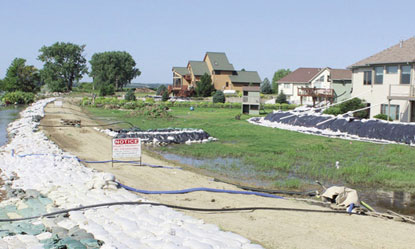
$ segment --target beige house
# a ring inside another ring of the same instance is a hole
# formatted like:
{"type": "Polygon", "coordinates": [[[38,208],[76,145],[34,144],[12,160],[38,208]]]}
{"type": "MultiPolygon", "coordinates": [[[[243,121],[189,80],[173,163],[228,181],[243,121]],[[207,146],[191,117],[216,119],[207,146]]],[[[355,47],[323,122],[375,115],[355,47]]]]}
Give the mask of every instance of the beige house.
{"type": "Polygon", "coordinates": [[[260,107],[260,87],[252,87],[247,86],[249,87],[243,87],[243,89],[242,94],[243,92],[242,101],[242,113],[246,114],[255,115],[259,115],[260,107]]]}
{"type": "Polygon", "coordinates": [[[233,65],[229,63],[228,59],[225,53],[217,52],[207,52],[202,61],[189,61],[186,67],[173,67],[173,85],[168,89],[176,95],[190,95],[192,90],[196,87],[196,82],[200,81],[201,76],[206,73],[211,77],[212,83],[217,90],[232,90],[241,92],[243,87],[251,85],[252,86],[259,86],[261,82],[261,79],[256,71],[239,71],[234,69],[233,65]]]}
{"type": "Polygon", "coordinates": [[[376,54],[360,61],[350,66],[353,73],[352,79],[353,89],[352,96],[364,99],[370,106],[370,116],[371,118],[380,113],[388,115],[394,120],[398,120],[402,122],[415,122],[415,102],[414,77],[415,51],[415,38],[410,38],[376,54]]]}
{"type": "Polygon", "coordinates": [[[289,74],[278,81],[279,86],[278,88],[280,92],[282,91],[286,95],[289,102],[295,104],[314,104],[317,102],[325,100],[332,102],[340,101],[350,97],[351,89],[351,71],[346,69],[334,69],[327,67],[325,68],[299,68],[289,74]]]}

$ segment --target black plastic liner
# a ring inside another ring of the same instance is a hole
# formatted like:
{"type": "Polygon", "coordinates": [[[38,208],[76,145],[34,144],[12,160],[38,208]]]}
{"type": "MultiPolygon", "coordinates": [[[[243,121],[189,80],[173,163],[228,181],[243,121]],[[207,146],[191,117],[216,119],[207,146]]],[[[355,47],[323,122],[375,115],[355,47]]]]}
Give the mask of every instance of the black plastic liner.
{"type": "MultiPolygon", "coordinates": [[[[303,114],[290,112],[275,112],[267,115],[264,119],[271,122],[275,122],[295,126],[299,126],[311,128],[316,128],[322,131],[315,131],[307,130],[307,132],[326,135],[332,135],[330,134],[325,134],[323,130],[329,130],[335,132],[340,132],[349,135],[353,135],[363,139],[378,140],[378,141],[383,140],[400,143],[409,144],[415,144],[415,125],[413,124],[386,122],[379,120],[360,120],[352,117],[348,118],[307,114],[303,114]]],[[[252,122],[260,122],[260,119],[256,119],[252,122]]]]}
{"type": "Polygon", "coordinates": [[[193,143],[197,143],[208,142],[214,140],[208,133],[202,130],[190,129],[181,129],[173,128],[150,130],[142,130],[135,128],[131,128],[133,129],[111,130],[117,132],[116,138],[140,138],[144,144],[163,145],[176,144],[193,143]]]}

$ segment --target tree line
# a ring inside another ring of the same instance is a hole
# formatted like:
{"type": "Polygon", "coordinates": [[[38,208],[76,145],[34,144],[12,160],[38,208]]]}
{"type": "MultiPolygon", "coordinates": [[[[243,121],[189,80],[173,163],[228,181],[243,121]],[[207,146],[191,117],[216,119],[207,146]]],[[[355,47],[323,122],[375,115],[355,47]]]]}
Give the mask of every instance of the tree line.
{"type": "Polygon", "coordinates": [[[136,67],[136,63],[133,58],[128,52],[122,51],[112,51],[95,53],[89,62],[91,67],[89,72],[87,66],[87,61],[84,55],[85,45],[79,45],[71,43],[57,42],[50,46],[44,46],[39,49],[40,54],[37,59],[43,62],[43,69],[38,69],[32,65],[26,65],[26,60],[22,58],[15,58],[7,70],[6,75],[3,80],[0,80],[0,90],[7,92],[14,92],[18,91],[35,93],[45,86],[49,92],[64,92],[71,91],[74,85],[86,74],[93,78],[93,86],[103,95],[112,94],[116,89],[121,89],[128,84],[136,77],[141,74],[140,70],[136,67]]]}

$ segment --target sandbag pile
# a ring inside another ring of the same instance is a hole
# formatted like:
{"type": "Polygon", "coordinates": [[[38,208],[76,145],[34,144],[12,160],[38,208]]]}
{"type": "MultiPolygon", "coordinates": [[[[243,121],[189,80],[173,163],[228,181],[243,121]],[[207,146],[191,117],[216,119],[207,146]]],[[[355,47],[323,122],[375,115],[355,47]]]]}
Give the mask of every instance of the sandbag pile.
{"type": "MultiPolygon", "coordinates": [[[[104,249],[115,248],[233,248],[254,249],[263,247],[251,243],[248,239],[234,233],[221,231],[218,226],[206,224],[202,221],[191,217],[167,207],[146,205],[134,206],[119,205],[115,206],[89,209],[81,211],[72,211],[55,219],[37,219],[19,223],[12,223],[5,227],[1,224],[0,231],[0,248],[95,248],[99,247],[104,249]]],[[[43,107],[54,99],[45,99],[37,102],[21,112],[21,118],[11,123],[8,129],[9,134],[14,134],[12,139],[7,145],[0,147],[0,162],[1,178],[7,186],[17,191],[24,190],[26,194],[22,195],[17,193],[14,199],[6,199],[1,202],[0,209],[0,216],[5,219],[25,217],[40,213],[102,203],[119,202],[138,202],[145,203],[147,200],[124,189],[118,188],[114,185],[114,176],[107,173],[102,173],[84,166],[71,154],[63,151],[41,131],[35,131],[38,123],[31,118],[37,115],[44,117],[43,107]],[[18,154],[31,154],[34,156],[19,157],[18,154]],[[28,195],[30,189],[33,194],[28,195]]],[[[0,193],[8,190],[0,186],[0,193]]]]}
{"type": "Polygon", "coordinates": [[[145,130],[141,130],[137,128],[128,129],[115,130],[111,129],[103,130],[96,129],[116,138],[140,138],[143,144],[149,145],[164,146],[172,144],[180,144],[203,143],[210,142],[216,140],[216,139],[212,137],[206,132],[200,129],[191,129],[169,128],[165,129],[145,130]]]}
{"type": "Polygon", "coordinates": [[[291,111],[287,112],[280,111],[268,114],[265,118],[251,118],[249,122],[260,125],[277,128],[292,130],[301,132],[333,137],[339,137],[348,139],[369,141],[385,143],[399,143],[412,145],[415,144],[415,125],[410,123],[387,122],[382,120],[373,119],[365,120],[361,120],[350,117],[337,116],[314,113],[303,113],[291,111]]]}

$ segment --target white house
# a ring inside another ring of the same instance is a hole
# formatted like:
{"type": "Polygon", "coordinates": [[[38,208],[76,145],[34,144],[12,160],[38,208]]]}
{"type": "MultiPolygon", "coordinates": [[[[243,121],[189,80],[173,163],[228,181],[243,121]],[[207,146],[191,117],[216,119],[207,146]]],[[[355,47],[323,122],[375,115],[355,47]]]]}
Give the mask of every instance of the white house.
{"type": "Polygon", "coordinates": [[[333,69],[329,67],[325,68],[299,68],[278,81],[280,92],[281,90],[287,95],[287,99],[290,103],[299,104],[315,104],[316,101],[320,101],[327,100],[332,102],[341,101],[351,97],[351,71],[346,69],[333,69]]]}
{"type": "Polygon", "coordinates": [[[371,118],[380,113],[389,115],[392,119],[404,122],[415,122],[415,99],[414,80],[415,48],[415,37],[399,43],[374,55],[360,61],[348,67],[352,70],[352,82],[353,86],[352,97],[358,97],[365,100],[370,106],[370,116],[371,118]]]}

